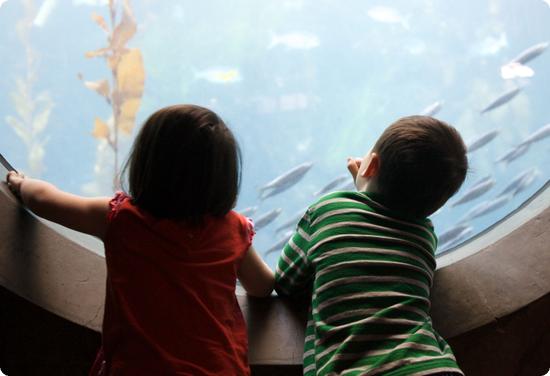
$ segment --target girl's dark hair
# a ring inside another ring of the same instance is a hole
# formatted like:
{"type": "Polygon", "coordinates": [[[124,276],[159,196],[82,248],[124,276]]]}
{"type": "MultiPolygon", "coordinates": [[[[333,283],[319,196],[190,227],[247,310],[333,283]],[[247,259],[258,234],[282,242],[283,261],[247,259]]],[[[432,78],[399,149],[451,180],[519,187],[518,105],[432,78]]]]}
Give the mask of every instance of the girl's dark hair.
{"type": "Polygon", "coordinates": [[[408,116],[400,119],[386,129],[376,143],[373,149],[379,156],[380,168],[376,183],[385,205],[408,216],[419,217],[425,217],[433,213],[447,201],[461,186],[465,178],[468,168],[468,162],[464,142],[456,129],[444,122],[431,117],[423,116],[408,116]]]}
{"type": "Polygon", "coordinates": [[[240,186],[241,174],[241,156],[240,149],[232,133],[222,120],[212,111],[196,105],[174,105],[157,111],[148,118],[136,138],[122,173],[128,177],[129,193],[135,205],[157,217],[188,221],[192,223],[200,222],[206,215],[223,216],[234,207],[240,186]]]}

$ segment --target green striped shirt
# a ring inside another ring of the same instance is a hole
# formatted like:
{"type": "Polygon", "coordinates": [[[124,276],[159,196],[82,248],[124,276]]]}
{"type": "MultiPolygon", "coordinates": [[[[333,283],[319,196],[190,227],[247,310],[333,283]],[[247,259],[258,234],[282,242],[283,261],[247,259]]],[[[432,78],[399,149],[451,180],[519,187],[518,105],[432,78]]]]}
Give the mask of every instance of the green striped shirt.
{"type": "Polygon", "coordinates": [[[312,294],[304,348],[304,375],[383,375],[387,376],[424,375],[439,372],[461,372],[449,345],[434,331],[429,313],[430,305],[430,290],[436,265],[434,254],[437,242],[431,222],[427,219],[415,221],[400,219],[373,199],[373,195],[362,192],[336,192],[323,197],[309,208],[297,226],[297,230],[282,252],[276,270],[276,290],[281,295],[297,295],[311,290],[312,294]]]}

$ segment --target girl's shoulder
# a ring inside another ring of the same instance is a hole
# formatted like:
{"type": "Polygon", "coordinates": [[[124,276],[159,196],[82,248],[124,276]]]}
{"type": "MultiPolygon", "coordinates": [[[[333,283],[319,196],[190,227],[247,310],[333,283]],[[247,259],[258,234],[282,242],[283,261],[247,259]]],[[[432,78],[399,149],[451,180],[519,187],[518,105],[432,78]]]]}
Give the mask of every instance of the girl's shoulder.
{"type": "Polygon", "coordinates": [[[241,235],[251,244],[255,234],[254,224],[251,218],[249,218],[233,210],[231,210],[225,217],[229,225],[226,231],[233,231],[238,230],[241,235]]]}
{"type": "Polygon", "coordinates": [[[121,209],[126,202],[131,202],[131,197],[124,192],[120,191],[117,191],[114,196],[109,202],[108,220],[111,221],[114,219],[121,209]]]}

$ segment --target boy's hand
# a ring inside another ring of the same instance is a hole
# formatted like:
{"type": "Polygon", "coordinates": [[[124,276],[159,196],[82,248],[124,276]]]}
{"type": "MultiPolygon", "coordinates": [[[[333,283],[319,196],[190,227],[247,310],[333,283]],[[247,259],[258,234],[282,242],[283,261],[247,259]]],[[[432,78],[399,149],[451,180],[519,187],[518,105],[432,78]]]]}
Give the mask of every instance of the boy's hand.
{"type": "Polygon", "coordinates": [[[6,177],[6,180],[8,187],[16,196],[20,196],[20,193],[21,185],[25,177],[24,175],[15,171],[9,171],[6,177]]]}
{"type": "Polygon", "coordinates": [[[347,162],[347,167],[355,182],[355,180],[362,162],[362,159],[360,158],[348,157],[347,162]]]}

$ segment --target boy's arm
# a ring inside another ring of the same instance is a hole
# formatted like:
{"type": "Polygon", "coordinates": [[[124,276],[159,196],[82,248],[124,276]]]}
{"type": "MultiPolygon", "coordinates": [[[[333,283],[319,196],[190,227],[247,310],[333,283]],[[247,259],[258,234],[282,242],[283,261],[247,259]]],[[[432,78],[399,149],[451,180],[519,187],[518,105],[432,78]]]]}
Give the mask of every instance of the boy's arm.
{"type": "Polygon", "coordinates": [[[307,256],[310,243],[310,238],[309,217],[307,212],[299,223],[296,231],[292,237],[285,246],[279,258],[275,274],[275,289],[279,295],[290,296],[299,296],[311,293],[311,281],[313,277],[313,269],[307,256]]]}
{"type": "Polygon", "coordinates": [[[25,205],[34,213],[41,217],[77,231],[83,232],[103,239],[107,226],[107,216],[110,198],[106,197],[87,198],[71,194],[60,190],[53,185],[44,181],[26,178],[22,175],[12,171],[7,174],[7,183],[12,192],[20,197],[25,205]]]}
{"type": "Polygon", "coordinates": [[[249,295],[257,297],[265,297],[270,295],[274,286],[274,275],[272,271],[256,252],[252,245],[250,246],[245,255],[238,270],[238,277],[243,287],[249,295]]]}

